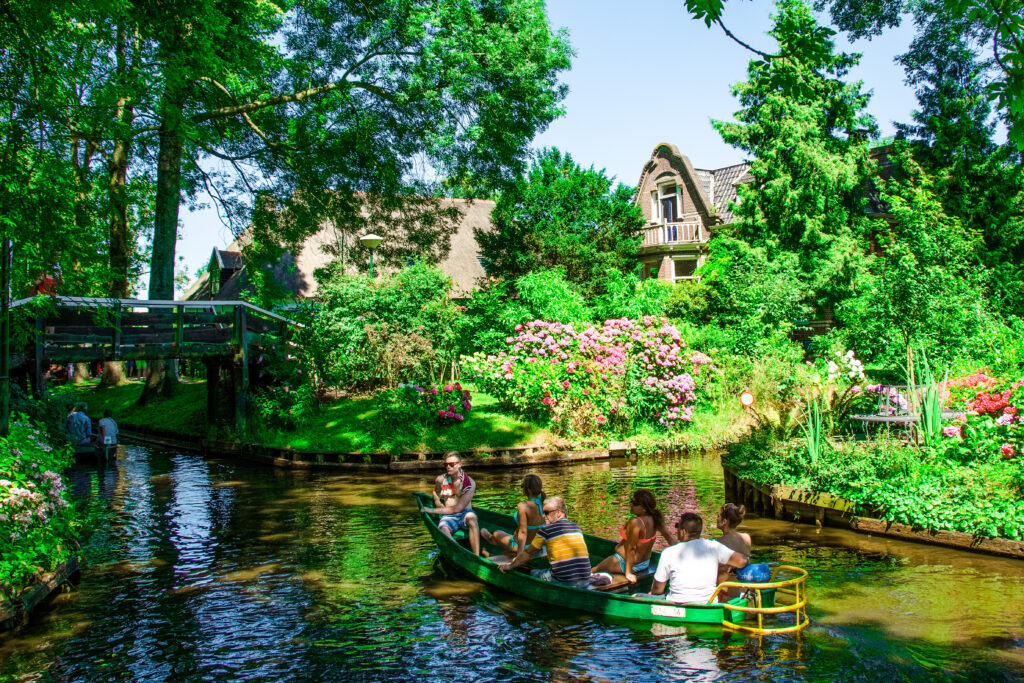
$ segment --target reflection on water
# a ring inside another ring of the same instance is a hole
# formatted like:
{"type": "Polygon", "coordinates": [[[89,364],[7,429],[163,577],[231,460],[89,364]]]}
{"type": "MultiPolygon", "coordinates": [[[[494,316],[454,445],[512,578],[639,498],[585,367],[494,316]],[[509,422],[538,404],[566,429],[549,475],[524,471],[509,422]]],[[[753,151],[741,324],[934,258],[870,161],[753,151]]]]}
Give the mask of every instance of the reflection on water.
{"type": "MultiPolygon", "coordinates": [[[[72,475],[74,489],[86,504],[109,509],[109,522],[98,526],[88,544],[89,563],[78,592],[62,595],[19,634],[0,636],[0,680],[440,680],[711,680],[930,679],[1009,680],[1024,677],[1024,579],[1020,562],[769,520],[748,519],[758,559],[799,565],[809,570],[812,626],[801,634],[754,638],[702,626],[674,627],[613,621],[536,604],[494,591],[439,564],[409,493],[431,488],[434,474],[326,474],[283,471],[130,446],[125,457],[107,471],[77,470],[72,475]]],[[[590,532],[616,537],[633,488],[650,487],[671,515],[695,508],[712,517],[723,499],[722,472],[715,456],[620,462],[537,468],[548,492],[566,496],[572,518],[590,532]]],[[[478,505],[510,510],[518,500],[522,471],[476,471],[478,505]]]]}

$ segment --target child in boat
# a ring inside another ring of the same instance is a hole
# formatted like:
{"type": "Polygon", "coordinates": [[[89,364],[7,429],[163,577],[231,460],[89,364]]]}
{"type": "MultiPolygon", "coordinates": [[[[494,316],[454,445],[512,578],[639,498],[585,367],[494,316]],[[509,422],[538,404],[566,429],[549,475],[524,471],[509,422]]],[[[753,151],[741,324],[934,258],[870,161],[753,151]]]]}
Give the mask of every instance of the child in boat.
{"type": "Polygon", "coordinates": [[[515,556],[519,549],[531,543],[538,530],[544,525],[542,510],[545,497],[541,478],[535,474],[527,474],[524,478],[522,484],[522,491],[527,500],[518,503],[514,516],[516,523],[516,529],[512,534],[499,530],[492,532],[484,528],[480,528],[480,534],[486,543],[503,548],[503,553],[511,558],[515,556]]]}
{"type": "Polygon", "coordinates": [[[593,573],[622,574],[631,583],[637,583],[637,574],[654,570],[649,565],[657,533],[660,532],[670,546],[677,542],[676,535],[665,525],[663,516],[652,493],[645,489],[639,489],[631,496],[630,513],[634,516],[625,523],[620,530],[621,540],[616,547],[613,555],[605,559],[593,569],[593,573]]]}
{"type": "MultiPolygon", "coordinates": [[[[749,560],[751,552],[751,538],[749,534],[740,532],[737,529],[744,519],[746,506],[727,503],[721,507],[717,521],[718,528],[722,531],[722,535],[716,539],[718,542],[749,560]]],[[[726,564],[719,565],[718,580],[719,584],[725,581],[737,581],[736,568],[726,564]]],[[[740,588],[732,587],[719,594],[720,601],[724,602],[739,596],[742,592],[740,588]]]]}
{"type": "Polygon", "coordinates": [[[541,513],[546,523],[537,533],[529,545],[523,546],[511,561],[497,563],[499,570],[505,573],[529,562],[541,551],[547,552],[550,568],[532,570],[530,575],[540,579],[584,589],[590,589],[590,561],[586,542],[579,526],[567,519],[567,506],[561,497],[555,496],[544,500],[541,513]]]}

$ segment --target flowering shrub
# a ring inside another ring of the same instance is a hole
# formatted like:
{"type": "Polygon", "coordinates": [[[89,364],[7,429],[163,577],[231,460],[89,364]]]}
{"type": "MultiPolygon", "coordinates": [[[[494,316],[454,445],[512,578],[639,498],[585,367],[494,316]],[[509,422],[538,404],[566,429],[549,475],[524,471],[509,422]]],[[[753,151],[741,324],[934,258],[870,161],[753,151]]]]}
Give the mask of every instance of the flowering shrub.
{"type": "Polygon", "coordinates": [[[432,383],[426,387],[414,384],[404,384],[399,386],[398,390],[405,399],[408,404],[416,409],[417,416],[424,422],[433,420],[442,425],[459,424],[465,420],[466,415],[472,408],[470,391],[462,388],[461,384],[457,382],[442,386],[432,383]]]}
{"type": "Polygon", "coordinates": [[[1007,466],[1020,470],[1020,489],[1024,494],[1024,462],[1020,455],[1024,446],[1024,414],[1020,414],[1024,406],[1024,380],[1011,382],[990,377],[979,371],[965,378],[954,379],[946,384],[951,387],[948,402],[950,408],[964,411],[955,416],[952,424],[943,428],[943,435],[950,441],[946,451],[948,456],[962,462],[1008,460],[1007,466]]]}
{"type": "Polygon", "coordinates": [[[69,464],[71,456],[67,447],[52,447],[44,431],[24,421],[11,422],[9,437],[0,441],[0,544],[3,548],[0,558],[0,597],[10,598],[38,572],[50,570],[58,563],[68,558],[76,549],[76,525],[73,511],[67,499],[67,492],[59,472],[69,464]]]}
{"type": "Polygon", "coordinates": [[[609,429],[636,427],[639,423],[656,422],[671,429],[690,420],[696,395],[695,376],[712,367],[711,357],[699,352],[687,352],[678,330],[663,317],[645,316],[636,321],[626,318],[607,320],[599,326],[588,323],[563,323],[535,320],[515,327],[516,334],[505,339],[507,351],[489,355],[477,354],[464,358],[464,366],[483,388],[507,406],[524,413],[551,420],[557,431],[586,435],[609,429]]]}

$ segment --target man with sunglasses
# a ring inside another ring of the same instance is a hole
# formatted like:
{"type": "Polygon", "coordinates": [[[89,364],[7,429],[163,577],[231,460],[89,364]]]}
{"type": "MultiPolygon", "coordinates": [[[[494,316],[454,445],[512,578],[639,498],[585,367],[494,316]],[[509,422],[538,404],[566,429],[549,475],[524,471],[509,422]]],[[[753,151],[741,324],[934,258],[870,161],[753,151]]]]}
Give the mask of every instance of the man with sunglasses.
{"type": "Polygon", "coordinates": [[[520,550],[512,561],[498,564],[498,568],[505,573],[529,562],[542,550],[546,548],[550,569],[539,569],[531,571],[531,575],[542,580],[552,581],[588,590],[591,583],[591,567],[588,550],[581,530],[578,526],[567,519],[567,508],[563,498],[554,496],[543,500],[542,513],[545,524],[537,532],[532,542],[520,550]]]}
{"type": "Polygon", "coordinates": [[[452,451],[445,454],[444,462],[445,472],[436,478],[433,496],[436,508],[420,508],[423,513],[443,515],[438,523],[439,530],[451,539],[457,530],[465,530],[472,550],[475,555],[480,556],[480,541],[478,519],[471,506],[472,498],[475,491],[475,482],[461,469],[461,458],[457,452],[452,451]]]}

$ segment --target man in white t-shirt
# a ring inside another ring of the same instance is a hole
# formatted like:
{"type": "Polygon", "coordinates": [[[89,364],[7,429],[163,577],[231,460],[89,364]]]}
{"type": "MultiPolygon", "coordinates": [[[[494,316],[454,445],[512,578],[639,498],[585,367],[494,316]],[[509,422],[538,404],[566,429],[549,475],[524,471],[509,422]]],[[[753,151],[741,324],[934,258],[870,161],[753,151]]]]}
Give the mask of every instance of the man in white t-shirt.
{"type": "Polygon", "coordinates": [[[651,591],[653,595],[663,595],[667,584],[669,591],[666,599],[680,603],[707,603],[712,596],[716,587],[719,564],[742,568],[748,564],[747,558],[718,542],[700,537],[703,529],[703,520],[695,513],[689,512],[682,515],[677,526],[680,542],[662,551],[651,591]]]}

